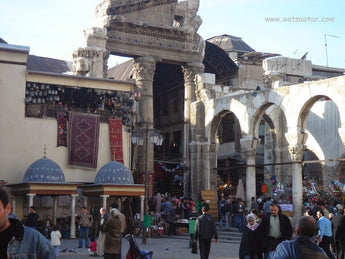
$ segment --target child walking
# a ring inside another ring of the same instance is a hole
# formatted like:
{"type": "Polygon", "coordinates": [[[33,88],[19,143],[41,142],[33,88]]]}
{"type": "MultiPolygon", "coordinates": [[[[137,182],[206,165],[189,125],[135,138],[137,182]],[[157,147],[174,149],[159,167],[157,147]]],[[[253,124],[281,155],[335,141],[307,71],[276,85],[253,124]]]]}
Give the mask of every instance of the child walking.
{"type": "Polygon", "coordinates": [[[58,226],[54,226],[52,231],[50,235],[51,239],[51,243],[54,248],[56,257],[59,255],[59,248],[61,244],[60,237],[61,239],[61,234],[58,228],[58,226]]]}

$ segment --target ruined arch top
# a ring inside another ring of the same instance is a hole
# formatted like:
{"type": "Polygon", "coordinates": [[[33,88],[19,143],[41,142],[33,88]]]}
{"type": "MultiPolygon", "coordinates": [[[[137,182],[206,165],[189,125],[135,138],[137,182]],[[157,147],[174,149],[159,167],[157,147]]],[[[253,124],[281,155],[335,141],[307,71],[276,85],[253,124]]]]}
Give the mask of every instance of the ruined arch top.
{"type": "Polygon", "coordinates": [[[148,56],[159,58],[164,62],[175,62],[202,63],[204,53],[205,43],[201,36],[196,33],[202,22],[201,18],[196,14],[199,7],[199,0],[125,0],[105,0],[96,7],[97,27],[106,29],[106,49],[112,54],[131,57],[148,56]]]}

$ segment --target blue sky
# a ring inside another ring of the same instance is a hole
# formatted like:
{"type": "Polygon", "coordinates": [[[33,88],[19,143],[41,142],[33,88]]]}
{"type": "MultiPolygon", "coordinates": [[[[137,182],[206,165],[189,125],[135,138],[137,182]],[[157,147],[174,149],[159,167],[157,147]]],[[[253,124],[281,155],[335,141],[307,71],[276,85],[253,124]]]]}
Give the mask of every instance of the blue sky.
{"type": "MultiPolygon", "coordinates": [[[[327,1],[321,0],[241,0],[200,0],[199,14],[204,21],[198,32],[204,39],[223,34],[227,34],[240,37],[250,46],[257,51],[275,53],[294,58],[300,58],[308,51],[307,59],[318,65],[326,65],[325,33],[327,42],[328,66],[345,68],[345,1],[331,0],[327,1]],[[280,22],[268,22],[269,18],[280,19],[280,22]],[[327,23],[320,19],[328,19],[327,23]],[[285,17],[286,21],[282,22],[285,17]]],[[[68,60],[72,60],[72,51],[85,45],[83,30],[93,26],[95,19],[95,7],[101,0],[16,0],[3,3],[0,10],[0,37],[12,44],[30,46],[30,54],[68,60]]],[[[112,62],[122,62],[117,60],[112,62]]]]}

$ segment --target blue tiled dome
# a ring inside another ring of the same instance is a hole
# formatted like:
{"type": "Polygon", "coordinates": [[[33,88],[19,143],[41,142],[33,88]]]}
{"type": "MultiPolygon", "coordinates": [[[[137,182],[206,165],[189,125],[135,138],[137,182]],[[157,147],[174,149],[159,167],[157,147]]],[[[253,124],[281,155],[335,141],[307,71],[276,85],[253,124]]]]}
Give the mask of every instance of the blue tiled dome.
{"type": "Polygon", "coordinates": [[[31,164],[29,168],[26,171],[24,175],[23,182],[27,183],[28,182],[52,183],[61,183],[65,182],[65,179],[64,174],[61,168],[58,164],[51,160],[45,157],[44,157],[40,159],[31,164]]]}
{"type": "Polygon", "coordinates": [[[107,163],[98,171],[98,172],[95,179],[95,184],[116,184],[114,185],[134,184],[133,176],[132,175],[130,171],[123,164],[116,161],[112,161],[107,163]]]}

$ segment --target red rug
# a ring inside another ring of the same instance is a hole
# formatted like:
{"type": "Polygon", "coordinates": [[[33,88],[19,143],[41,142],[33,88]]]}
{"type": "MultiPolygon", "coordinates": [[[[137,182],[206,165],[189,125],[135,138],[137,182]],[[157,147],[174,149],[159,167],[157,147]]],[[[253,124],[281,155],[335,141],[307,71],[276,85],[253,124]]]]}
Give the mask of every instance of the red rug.
{"type": "Polygon", "coordinates": [[[98,147],[99,139],[100,117],[98,116],[87,114],[75,113],[71,112],[69,115],[69,122],[68,127],[69,139],[68,143],[69,157],[69,163],[70,165],[86,167],[95,168],[97,167],[98,147]]]}
{"type": "Polygon", "coordinates": [[[113,162],[115,160],[121,163],[123,163],[123,155],[122,134],[122,121],[123,120],[110,117],[108,119],[109,131],[110,145],[112,158],[113,162]]]}
{"type": "Polygon", "coordinates": [[[65,112],[58,112],[56,113],[57,117],[58,127],[58,131],[57,136],[58,134],[57,141],[57,146],[67,146],[67,113],[65,112]]]}

